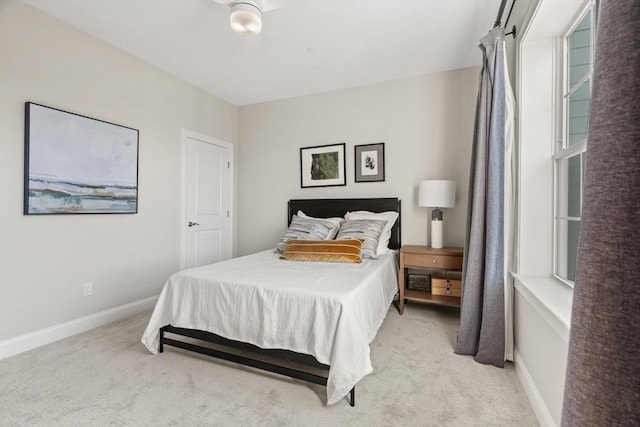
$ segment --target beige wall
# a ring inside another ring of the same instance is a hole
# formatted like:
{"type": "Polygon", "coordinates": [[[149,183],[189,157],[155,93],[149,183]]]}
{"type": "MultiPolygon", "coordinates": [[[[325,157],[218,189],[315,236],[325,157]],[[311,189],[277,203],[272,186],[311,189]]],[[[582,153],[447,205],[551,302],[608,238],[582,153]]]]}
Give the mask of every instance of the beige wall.
{"type": "Polygon", "coordinates": [[[244,254],[273,247],[286,228],[287,199],[298,198],[398,197],[402,200],[402,240],[404,244],[426,244],[427,218],[431,209],[417,207],[416,195],[418,182],[424,179],[454,179],[457,184],[457,203],[455,209],[445,209],[445,245],[463,246],[466,213],[468,177],[479,71],[478,67],[447,72],[242,107],[239,111],[239,148],[237,152],[239,169],[238,224],[238,254],[244,254]],[[346,187],[302,188],[300,184],[300,148],[346,142],[346,187]],[[386,182],[354,183],[354,145],[385,142],[386,182]]]}
{"type": "Polygon", "coordinates": [[[180,193],[181,129],[185,128],[233,143],[237,140],[237,108],[217,98],[15,0],[1,0],[0,5],[0,336],[0,341],[158,294],[168,275],[179,268],[180,246],[180,193]],[[22,211],[23,187],[24,101],[31,101],[134,128],[140,131],[139,168],[139,213],[135,215],[89,215],[23,216],[22,211]],[[94,295],[82,297],[82,283],[93,281],[94,295]]]}

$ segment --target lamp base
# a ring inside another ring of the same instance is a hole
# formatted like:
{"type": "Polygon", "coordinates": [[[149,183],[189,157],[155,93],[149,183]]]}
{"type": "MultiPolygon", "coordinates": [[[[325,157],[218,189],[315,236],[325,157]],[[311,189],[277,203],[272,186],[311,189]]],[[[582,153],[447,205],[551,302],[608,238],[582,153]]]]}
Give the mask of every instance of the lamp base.
{"type": "Polygon", "coordinates": [[[443,220],[431,220],[431,247],[439,249],[439,248],[443,248],[443,220]]]}

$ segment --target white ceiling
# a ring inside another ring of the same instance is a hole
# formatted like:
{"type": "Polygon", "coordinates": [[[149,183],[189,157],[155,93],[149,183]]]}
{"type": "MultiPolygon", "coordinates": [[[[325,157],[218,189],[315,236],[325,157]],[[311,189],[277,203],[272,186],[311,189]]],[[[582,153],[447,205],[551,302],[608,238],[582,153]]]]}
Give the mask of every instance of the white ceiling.
{"type": "Polygon", "coordinates": [[[273,0],[265,6],[280,6],[263,13],[263,31],[257,35],[240,35],[230,29],[228,7],[212,0],[22,0],[31,5],[238,106],[478,65],[482,59],[477,40],[492,29],[501,0],[273,0]]]}

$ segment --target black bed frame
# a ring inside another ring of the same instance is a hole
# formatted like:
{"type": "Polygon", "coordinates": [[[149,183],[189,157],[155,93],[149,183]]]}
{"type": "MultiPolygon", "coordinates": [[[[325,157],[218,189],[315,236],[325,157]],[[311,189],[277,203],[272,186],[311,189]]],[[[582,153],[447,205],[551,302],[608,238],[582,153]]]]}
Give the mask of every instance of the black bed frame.
{"type": "MultiPolygon", "coordinates": [[[[227,339],[212,333],[198,330],[179,328],[169,325],[160,329],[159,353],[163,353],[165,345],[171,346],[214,357],[321,385],[326,386],[329,366],[318,362],[313,356],[280,349],[263,349],[251,344],[227,339]],[[176,337],[183,337],[187,340],[177,340],[176,337]]],[[[343,217],[346,212],[362,210],[373,212],[397,211],[401,215],[401,201],[396,198],[375,198],[371,199],[293,199],[288,202],[288,225],[299,210],[310,216],[322,218],[335,217],[343,217]]],[[[399,249],[401,245],[400,217],[392,230],[389,247],[393,249],[399,249]]],[[[350,391],[349,405],[355,406],[355,385],[350,391]]]]}

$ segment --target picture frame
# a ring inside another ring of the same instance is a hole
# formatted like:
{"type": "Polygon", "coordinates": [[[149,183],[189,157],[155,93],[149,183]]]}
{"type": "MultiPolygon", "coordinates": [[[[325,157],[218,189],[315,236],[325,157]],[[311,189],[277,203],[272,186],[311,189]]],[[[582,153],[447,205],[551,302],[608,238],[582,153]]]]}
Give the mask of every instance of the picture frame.
{"type": "Polygon", "coordinates": [[[71,214],[135,214],[138,210],[138,170],[139,130],[30,102],[25,102],[24,202],[23,213],[27,215],[71,214]]]}
{"type": "Polygon", "coordinates": [[[300,156],[301,188],[313,187],[346,186],[345,143],[335,144],[300,148],[300,156]]]}
{"type": "Polygon", "coordinates": [[[385,181],[385,161],[384,142],[371,144],[359,145],[354,146],[354,155],[355,165],[354,169],[355,177],[355,182],[380,182],[385,181]]]}

